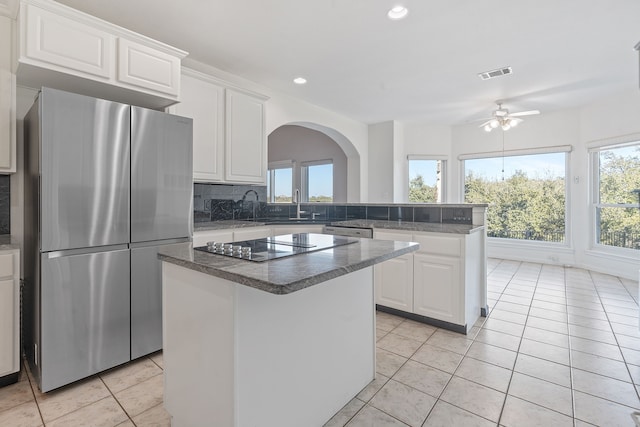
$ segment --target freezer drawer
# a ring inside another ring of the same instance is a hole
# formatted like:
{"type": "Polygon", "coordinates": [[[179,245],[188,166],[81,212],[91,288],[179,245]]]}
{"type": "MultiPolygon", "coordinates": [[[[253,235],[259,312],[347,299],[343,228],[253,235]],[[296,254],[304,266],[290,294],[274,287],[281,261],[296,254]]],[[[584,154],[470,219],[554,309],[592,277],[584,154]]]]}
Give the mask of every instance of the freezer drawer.
{"type": "Polygon", "coordinates": [[[39,352],[41,390],[45,392],[124,363],[130,360],[130,289],[129,280],[130,268],[129,249],[58,256],[62,253],[41,254],[41,338],[39,352]]]}
{"type": "Polygon", "coordinates": [[[131,249],[131,356],[132,360],[162,349],[162,284],[161,263],[157,257],[159,246],[142,247],[131,249]]]}
{"type": "Polygon", "coordinates": [[[131,171],[131,242],[140,242],[187,237],[191,235],[191,220],[193,200],[192,153],[192,119],[177,116],[137,107],[131,107],[131,148],[132,152],[131,171]]]}

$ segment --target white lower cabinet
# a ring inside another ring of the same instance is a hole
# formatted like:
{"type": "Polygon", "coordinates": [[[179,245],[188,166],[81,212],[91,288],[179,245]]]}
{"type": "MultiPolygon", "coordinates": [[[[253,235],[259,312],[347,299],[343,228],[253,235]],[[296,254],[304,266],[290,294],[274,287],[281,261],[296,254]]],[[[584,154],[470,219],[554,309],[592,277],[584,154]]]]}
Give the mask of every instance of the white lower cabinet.
{"type": "Polygon", "coordinates": [[[287,234],[304,233],[309,233],[322,234],[324,226],[323,225],[305,224],[295,224],[291,225],[272,225],[272,235],[274,236],[287,234]]]}
{"type": "Polygon", "coordinates": [[[409,254],[394,258],[374,266],[374,274],[376,301],[378,304],[404,311],[411,312],[413,307],[414,291],[414,261],[413,254],[409,254]]]}
{"type": "Polygon", "coordinates": [[[376,304],[455,325],[457,330],[468,331],[480,315],[482,300],[484,266],[484,229],[468,234],[458,234],[399,231],[374,231],[374,239],[405,241],[412,241],[420,243],[420,249],[413,253],[384,262],[375,266],[375,276],[376,304]]]}
{"type": "Polygon", "coordinates": [[[8,250],[4,251],[0,251],[0,344],[0,378],[19,372],[20,367],[19,346],[20,342],[19,303],[19,250],[8,250]]]}
{"type": "Polygon", "coordinates": [[[464,324],[463,296],[461,292],[461,262],[459,258],[416,253],[413,257],[414,278],[413,301],[413,313],[457,324],[464,324]]]}

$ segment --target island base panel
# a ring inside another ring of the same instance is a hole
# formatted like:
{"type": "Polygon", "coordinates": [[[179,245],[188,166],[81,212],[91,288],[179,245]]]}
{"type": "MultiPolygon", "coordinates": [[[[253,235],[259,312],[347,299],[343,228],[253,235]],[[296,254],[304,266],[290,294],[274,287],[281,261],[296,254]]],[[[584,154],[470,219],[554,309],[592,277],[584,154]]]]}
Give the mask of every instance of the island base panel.
{"type": "Polygon", "coordinates": [[[373,268],[369,267],[290,294],[276,295],[164,262],[165,315],[165,406],[171,415],[173,427],[197,425],[205,420],[221,426],[320,426],[326,422],[373,379],[375,374],[375,320],[373,286],[373,268]]]}

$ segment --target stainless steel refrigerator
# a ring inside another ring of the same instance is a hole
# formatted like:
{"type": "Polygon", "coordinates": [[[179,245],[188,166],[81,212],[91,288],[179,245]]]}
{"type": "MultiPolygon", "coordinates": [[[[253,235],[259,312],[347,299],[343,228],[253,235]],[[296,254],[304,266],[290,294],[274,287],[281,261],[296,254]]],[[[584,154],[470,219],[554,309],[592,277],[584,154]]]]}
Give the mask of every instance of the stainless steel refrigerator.
{"type": "Polygon", "coordinates": [[[25,118],[25,244],[24,345],[25,353],[41,389],[45,392],[129,361],[162,348],[161,266],[156,256],[159,246],[190,240],[191,236],[192,192],[192,119],[47,88],[43,88],[38,98],[25,118]]]}

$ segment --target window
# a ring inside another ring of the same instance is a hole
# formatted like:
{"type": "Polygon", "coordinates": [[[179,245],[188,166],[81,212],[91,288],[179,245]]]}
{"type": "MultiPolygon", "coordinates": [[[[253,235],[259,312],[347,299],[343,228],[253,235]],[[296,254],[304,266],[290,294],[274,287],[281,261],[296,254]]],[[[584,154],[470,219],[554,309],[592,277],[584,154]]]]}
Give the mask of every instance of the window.
{"type": "Polygon", "coordinates": [[[442,177],[444,176],[445,160],[418,156],[408,156],[409,181],[408,202],[427,203],[444,202],[444,189],[442,177]]]}
{"type": "Polygon", "coordinates": [[[275,162],[269,164],[267,182],[267,191],[269,203],[292,203],[293,171],[293,166],[292,162],[275,162]]]}
{"type": "Polygon", "coordinates": [[[640,188],[640,140],[632,143],[598,148],[591,151],[591,158],[593,182],[592,209],[595,233],[595,243],[604,246],[640,250],[640,217],[639,194],[633,191],[640,188]]]}
{"type": "MultiPolygon", "coordinates": [[[[565,172],[567,160],[567,152],[550,152],[544,148],[541,153],[528,154],[535,151],[505,153],[495,157],[474,158],[470,156],[464,159],[464,185],[465,203],[489,203],[487,215],[487,235],[491,237],[552,242],[565,242],[566,194],[565,172]]],[[[571,148],[565,147],[567,151],[571,148]]]]}
{"type": "Polygon", "coordinates": [[[301,164],[301,176],[302,200],[306,202],[333,202],[333,164],[331,160],[321,160],[323,161],[306,162],[301,164]]]}

